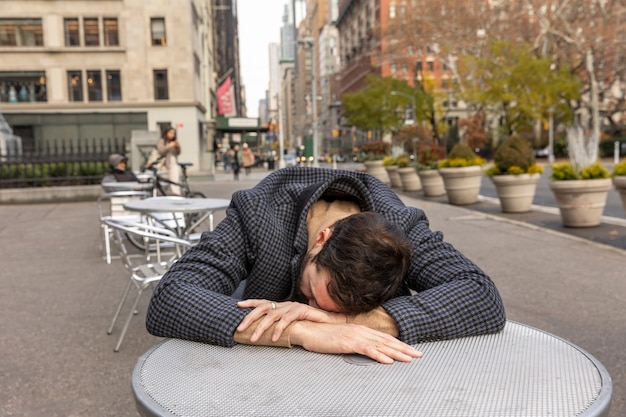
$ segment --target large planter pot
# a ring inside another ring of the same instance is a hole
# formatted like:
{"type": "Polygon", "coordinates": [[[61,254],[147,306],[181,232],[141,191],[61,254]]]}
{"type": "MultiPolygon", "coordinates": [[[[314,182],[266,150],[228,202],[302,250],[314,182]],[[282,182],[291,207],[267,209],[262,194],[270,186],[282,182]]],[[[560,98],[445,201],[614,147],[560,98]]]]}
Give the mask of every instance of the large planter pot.
{"type": "Polygon", "coordinates": [[[398,173],[400,177],[402,185],[402,190],[407,192],[418,191],[421,189],[421,184],[420,179],[414,167],[403,167],[398,169],[398,173]]]}
{"type": "Polygon", "coordinates": [[[402,183],[398,170],[399,167],[396,165],[392,165],[388,166],[385,166],[385,168],[389,178],[391,187],[395,188],[399,188],[402,187],[402,183]]]}
{"type": "Polygon", "coordinates": [[[389,184],[390,181],[382,160],[372,160],[370,161],[365,161],[364,164],[367,172],[380,180],[385,183],[389,184]]]}
{"type": "Polygon", "coordinates": [[[611,178],[604,179],[573,180],[553,181],[550,183],[550,187],[555,196],[561,215],[563,225],[567,227],[591,227],[599,225],[601,221],[601,217],[605,206],[608,192],[611,187],[611,178]]]}
{"type": "Polygon", "coordinates": [[[540,178],[540,173],[533,174],[507,175],[496,175],[490,178],[495,186],[499,198],[502,211],[508,213],[520,213],[529,211],[536,192],[536,186],[540,178]]]}
{"type": "Polygon", "coordinates": [[[426,170],[422,170],[418,171],[418,175],[420,179],[424,196],[429,197],[434,197],[441,196],[445,194],[445,189],[443,180],[438,170],[436,169],[430,169],[426,170]]]}
{"type": "Polygon", "coordinates": [[[616,176],[614,177],[613,178],[613,183],[615,187],[615,189],[619,192],[625,212],[626,212],[626,176],[616,176]]]}
{"type": "Polygon", "coordinates": [[[465,205],[472,204],[477,202],[481,184],[481,179],[483,174],[483,170],[481,166],[470,166],[466,167],[439,168],[439,172],[443,179],[449,203],[455,205],[465,205]]]}

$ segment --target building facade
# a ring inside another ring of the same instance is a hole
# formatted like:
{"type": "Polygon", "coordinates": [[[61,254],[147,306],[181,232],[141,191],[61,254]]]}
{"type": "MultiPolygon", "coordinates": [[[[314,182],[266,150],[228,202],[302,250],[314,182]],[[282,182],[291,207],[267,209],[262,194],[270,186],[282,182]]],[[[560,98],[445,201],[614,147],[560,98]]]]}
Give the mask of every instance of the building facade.
{"type": "Polygon", "coordinates": [[[17,135],[22,137],[25,149],[36,149],[47,141],[58,140],[86,141],[93,138],[122,138],[129,144],[133,130],[152,131],[158,136],[168,126],[176,127],[182,150],[179,160],[195,164],[191,170],[213,170],[213,133],[210,127],[215,116],[214,91],[213,9],[211,0],[152,0],[68,1],[64,2],[5,0],[0,11],[0,108],[17,135]]]}

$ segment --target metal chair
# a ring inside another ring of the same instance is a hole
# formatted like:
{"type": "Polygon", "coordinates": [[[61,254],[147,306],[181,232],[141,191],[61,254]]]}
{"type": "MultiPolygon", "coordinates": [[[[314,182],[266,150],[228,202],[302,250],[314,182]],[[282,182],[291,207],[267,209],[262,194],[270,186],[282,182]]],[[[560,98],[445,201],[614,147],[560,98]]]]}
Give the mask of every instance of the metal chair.
{"type": "Polygon", "coordinates": [[[140,298],[144,291],[160,280],[167,270],[182,254],[185,250],[193,245],[191,242],[177,238],[174,233],[166,229],[144,223],[117,218],[108,218],[103,221],[112,233],[113,240],[118,248],[121,261],[128,272],[129,278],[117,307],[107,334],[111,335],[130,291],[134,287],[136,291],[133,303],[123,327],[114,351],[118,352],[127,331],[133,315],[137,314],[136,309],[140,298]],[[148,240],[158,247],[165,243],[174,249],[170,257],[165,261],[149,263],[135,264],[125,242],[124,235],[133,235],[139,238],[148,240]]]}
{"type": "Polygon", "coordinates": [[[141,215],[125,210],[124,204],[132,200],[147,198],[151,194],[146,191],[116,191],[110,193],[102,194],[97,201],[100,223],[103,234],[105,258],[107,264],[111,264],[110,231],[104,220],[111,219],[124,219],[139,222],[141,222],[141,215]]]}

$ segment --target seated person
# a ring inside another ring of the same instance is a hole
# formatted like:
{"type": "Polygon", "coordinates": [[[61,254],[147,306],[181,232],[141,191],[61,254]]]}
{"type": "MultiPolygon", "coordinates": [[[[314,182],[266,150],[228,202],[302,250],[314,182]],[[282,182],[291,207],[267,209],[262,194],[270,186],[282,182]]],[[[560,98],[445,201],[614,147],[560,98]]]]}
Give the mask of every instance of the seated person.
{"type": "Polygon", "coordinates": [[[122,155],[118,154],[111,154],[108,160],[111,170],[105,174],[102,180],[102,183],[117,182],[139,182],[139,180],[133,172],[126,170],[127,158],[122,155]]]}
{"type": "Polygon", "coordinates": [[[418,208],[406,206],[391,188],[369,174],[349,171],[293,167],[279,170],[269,175],[252,189],[235,192],[225,218],[212,232],[205,232],[197,245],[189,250],[167,272],[154,291],[147,314],[147,328],[153,335],[179,338],[230,347],[237,343],[283,346],[299,345],[308,350],[323,353],[358,353],[383,363],[411,360],[422,355],[411,346],[419,342],[499,332],[505,325],[505,314],[501,298],[493,282],[483,271],[444,240],[441,232],[431,232],[426,214],[418,208]],[[243,301],[231,297],[244,280],[243,301]]]}

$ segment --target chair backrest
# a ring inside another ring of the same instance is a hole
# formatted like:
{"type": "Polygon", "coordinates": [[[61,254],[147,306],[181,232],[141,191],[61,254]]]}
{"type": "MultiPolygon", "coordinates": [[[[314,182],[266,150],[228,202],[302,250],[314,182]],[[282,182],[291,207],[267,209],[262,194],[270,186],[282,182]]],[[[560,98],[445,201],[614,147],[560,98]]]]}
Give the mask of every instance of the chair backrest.
{"type": "Polygon", "coordinates": [[[151,195],[148,191],[114,191],[116,192],[107,193],[100,196],[98,200],[98,206],[101,220],[106,216],[115,218],[116,217],[122,217],[137,218],[139,217],[138,213],[129,211],[124,208],[124,204],[134,200],[141,200],[151,195]],[[105,201],[109,201],[107,206],[105,209],[105,201]]]}
{"type": "Polygon", "coordinates": [[[168,259],[167,263],[171,264],[183,254],[185,250],[194,245],[191,242],[178,238],[175,233],[167,229],[157,226],[145,223],[137,222],[123,218],[107,218],[102,221],[113,231],[114,242],[118,248],[119,254],[126,269],[132,270],[135,266],[133,263],[131,255],[127,248],[123,234],[133,234],[139,238],[145,240],[146,244],[152,243],[158,248],[165,243],[174,248],[174,254],[168,259]]]}

